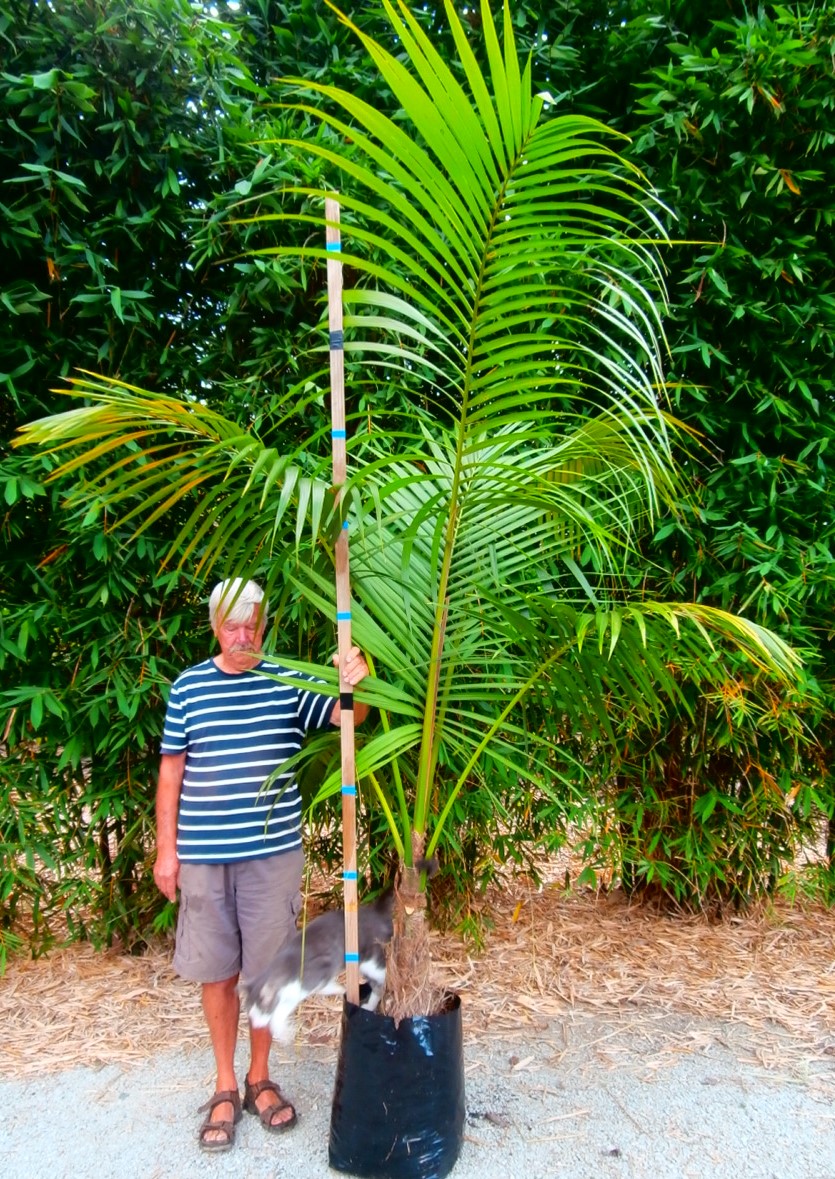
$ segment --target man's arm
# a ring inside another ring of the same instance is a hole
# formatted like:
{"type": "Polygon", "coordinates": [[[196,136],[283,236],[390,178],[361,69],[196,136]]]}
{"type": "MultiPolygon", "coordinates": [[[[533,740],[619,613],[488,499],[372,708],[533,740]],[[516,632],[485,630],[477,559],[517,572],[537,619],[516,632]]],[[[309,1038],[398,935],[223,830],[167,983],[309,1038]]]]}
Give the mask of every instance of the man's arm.
{"type": "Polygon", "coordinates": [[[176,849],[177,821],[180,795],[184,773],[186,756],[185,751],[181,754],[163,754],[161,758],[156,801],[157,843],[157,853],[154,868],[154,878],[158,888],[171,901],[175,901],[179,875],[179,862],[176,849]]]}
{"type": "MultiPolygon", "coordinates": [[[[346,654],[342,671],[342,678],[353,688],[370,673],[366,662],[358,647],[352,647],[346,654]]],[[[353,709],[355,724],[361,724],[367,717],[371,708],[365,703],[355,700],[353,709]]],[[[336,726],[340,724],[341,718],[341,706],[338,699],[330,715],[330,723],[336,726]]],[[[338,655],[334,655],[333,661],[335,666],[339,666],[338,655]]]]}

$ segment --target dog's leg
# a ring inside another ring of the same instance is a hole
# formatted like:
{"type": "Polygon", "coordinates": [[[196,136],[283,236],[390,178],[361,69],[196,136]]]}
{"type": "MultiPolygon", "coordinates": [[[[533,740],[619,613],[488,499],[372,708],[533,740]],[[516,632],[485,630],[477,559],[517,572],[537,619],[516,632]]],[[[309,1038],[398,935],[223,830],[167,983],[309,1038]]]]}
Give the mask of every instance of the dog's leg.
{"type": "MultiPolygon", "coordinates": [[[[299,980],[292,980],[279,990],[277,1003],[265,1022],[269,1024],[274,1040],[286,1044],[292,1042],[295,1032],[295,1027],[292,1017],[300,1003],[306,998],[309,993],[302,985],[299,980]]],[[[252,1010],[249,1015],[255,1026],[259,1026],[254,1019],[252,1010]]]]}
{"type": "Polygon", "coordinates": [[[370,996],[360,1005],[366,1010],[375,1012],[381,1000],[386,976],[385,965],[381,965],[373,958],[359,964],[361,972],[371,987],[370,996]]]}
{"type": "Polygon", "coordinates": [[[261,1028],[269,1025],[275,1006],[278,1001],[278,996],[275,990],[266,986],[261,987],[256,997],[248,988],[239,985],[238,990],[248,1017],[253,1027],[261,1028]]]}
{"type": "Polygon", "coordinates": [[[310,993],[315,993],[325,995],[343,995],[345,992],[345,987],[335,980],[330,980],[310,993]]]}

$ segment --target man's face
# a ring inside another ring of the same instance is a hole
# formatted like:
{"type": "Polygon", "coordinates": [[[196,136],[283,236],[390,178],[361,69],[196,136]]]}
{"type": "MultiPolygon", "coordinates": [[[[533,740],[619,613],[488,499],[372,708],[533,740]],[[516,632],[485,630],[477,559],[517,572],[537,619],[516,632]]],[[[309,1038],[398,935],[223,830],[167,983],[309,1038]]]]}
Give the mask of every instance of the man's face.
{"type": "Polygon", "coordinates": [[[225,671],[246,671],[256,666],[260,659],[260,652],[265,626],[263,617],[259,608],[255,607],[247,621],[241,622],[220,618],[213,627],[221,652],[221,665],[225,671]]]}

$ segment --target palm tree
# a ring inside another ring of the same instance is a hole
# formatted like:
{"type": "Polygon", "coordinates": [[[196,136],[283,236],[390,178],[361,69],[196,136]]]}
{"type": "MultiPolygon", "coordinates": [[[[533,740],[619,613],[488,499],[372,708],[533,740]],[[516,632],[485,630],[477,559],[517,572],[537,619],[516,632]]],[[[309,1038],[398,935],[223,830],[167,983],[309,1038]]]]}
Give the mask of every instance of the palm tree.
{"type": "MultiPolygon", "coordinates": [[[[395,383],[413,394],[396,431],[354,432],[345,513],[350,523],[355,638],[371,656],[377,675],[364,692],[382,718],[358,752],[357,770],[384,812],[405,874],[392,957],[397,1015],[426,1011],[425,979],[414,965],[421,951],[423,911],[418,862],[434,853],[462,789],[486,778],[487,759],[524,778],[552,775],[556,764],[581,764],[600,741],[613,741],[617,715],[658,716],[666,698],[679,698],[676,670],[667,662],[669,627],[688,661],[727,642],[773,673],[791,676],[795,657],[777,638],[750,622],[703,606],[632,599],[622,578],[638,537],[659,510],[681,495],[663,397],[660,247],[665,241],[646,180],[614,151],[608,129],[591,119],[556,113],[554,100],[532,92],[530,63],[520,66],[507,3],[501,45],[487,0],[480,8],[488,70],[481,71],[451,2],[445,6],[460,59],[445,63],[405,5],[384,0],[399,57],[357,30],[401,109],[390,118],[342,89],[290,79],[302,92],[289,107],[320,122],[316,138],[281,143],[289,152],[318,156],[332,166],[340,194],[299,187],[287,193],[305,203],[281,219],[311,226],[324,244],[324,197],[342,205],[342,259],[359,278],[346,294],[346,354],[363,362],[363,379],[373,391],[395,383]],[[522,707],[534,701],[545,728],[525,724],[522,707]]],[[[190,506],[171,553],[207,571],[222,561],[224,574],[273,565],[306,601],[333,615],[332,540],[339,520],[319,437],[301,439],[293,453],[279,453],[193,398],[180,400],[87,374],[72,381],[85,406],[26,426],[21,437],[63,457],[55,476],[84,472],[76,493],[146,527],[177,504],[190,506]]],[[[324,246],[281,246],[274,253],[324,263],[324,246]]],[[[321,785],[321,798],[339,789],[338,774],[321,785]]],[[[301,393],[289,390],[288,414],[301,393]]]]}

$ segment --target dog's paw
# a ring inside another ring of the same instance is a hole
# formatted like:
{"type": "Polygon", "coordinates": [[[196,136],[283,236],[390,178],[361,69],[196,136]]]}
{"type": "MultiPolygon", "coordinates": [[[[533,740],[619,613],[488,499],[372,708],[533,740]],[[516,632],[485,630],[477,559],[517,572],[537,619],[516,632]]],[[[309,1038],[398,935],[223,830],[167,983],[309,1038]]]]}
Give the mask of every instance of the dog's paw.
{"type": "Polygon", "coordinates": [[[287,1045],[292,1043],[295,1037],[296,1029],[294,1022],[290,1019],[279,1016],[274,1013],[268,1021],[273,1040],[281,1044],[287,1045]]]}
{"type": "Polygon", "coordinates": [[[271,1025],[273,1015],[273,1011],[263,1011],[256,1003],[248,1009],[247,1014],[252,1026],[256,1028],[262,1028],[271,1025]]]}
{"type": "Polygon", "coordinates": [[[364,1009],[370,1012],[376,1011],[381,1001],[381,992],[374,989],[370,989],[370,993],[360,1005],[364,1009]]]}

